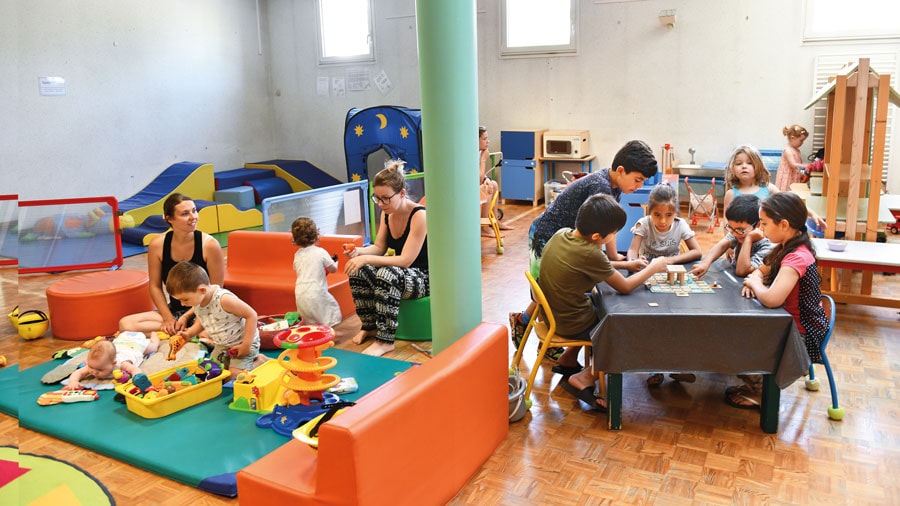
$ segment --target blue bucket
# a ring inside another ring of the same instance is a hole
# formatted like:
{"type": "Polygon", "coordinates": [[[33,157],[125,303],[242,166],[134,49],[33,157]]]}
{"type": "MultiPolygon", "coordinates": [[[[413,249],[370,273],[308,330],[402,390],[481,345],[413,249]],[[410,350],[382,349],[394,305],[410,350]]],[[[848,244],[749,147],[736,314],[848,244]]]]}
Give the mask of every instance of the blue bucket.
{"type": "Polygon", "coordinates": [[[807,229],[809,234],[813,237],[820,238],[824,238],[824,230],[818,228],[817,224],[812,218],[808,218],[806,222],[807,229]]]}

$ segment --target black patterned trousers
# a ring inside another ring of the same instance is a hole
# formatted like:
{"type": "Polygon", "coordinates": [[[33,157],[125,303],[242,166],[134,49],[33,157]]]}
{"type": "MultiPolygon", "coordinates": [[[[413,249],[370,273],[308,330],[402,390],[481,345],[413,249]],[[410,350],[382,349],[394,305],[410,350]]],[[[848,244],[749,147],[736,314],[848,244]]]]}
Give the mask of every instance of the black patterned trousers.
{"type": "Polygon", "coordinates": [[[357,313],[362,323],[362,330],[376,330],[376,340],[393,344],[398,323],[400,300],[421,298],[430,294],[430,288],[428,270],[413,267],[407,268],[392,266],[376,267],[367,264],[348,278],[357,313]]]}

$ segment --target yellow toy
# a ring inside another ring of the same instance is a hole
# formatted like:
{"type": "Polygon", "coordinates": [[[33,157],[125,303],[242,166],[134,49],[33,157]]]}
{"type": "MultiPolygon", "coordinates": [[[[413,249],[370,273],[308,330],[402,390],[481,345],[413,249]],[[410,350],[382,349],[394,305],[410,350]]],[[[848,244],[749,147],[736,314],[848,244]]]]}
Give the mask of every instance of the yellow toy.
{"type": "Polygon", "coordinates": [[[38,338],[44,335],[48,329],[50,324],[50,320],[46,313],[38,310],[29,310],[18,315],[16,326],[19,334],[23,339],[30,340],[38,338]]]}
{"type": "Polygon", "coordinates": [[[8,318],[9,320],[11,325],[15,328],[17,328],[18,322],[19,313],[19,309],[18,305],[8,314],[8,318]]]}

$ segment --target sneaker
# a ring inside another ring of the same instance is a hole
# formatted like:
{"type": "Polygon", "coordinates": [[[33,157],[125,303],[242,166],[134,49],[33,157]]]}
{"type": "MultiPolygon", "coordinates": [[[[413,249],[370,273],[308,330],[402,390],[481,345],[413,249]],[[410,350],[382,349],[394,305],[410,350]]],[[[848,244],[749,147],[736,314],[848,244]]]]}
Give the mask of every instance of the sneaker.
{"type": "Polygon", "coordinates": [[[565,347],[549,347],[545,356],[544,357],[556,362],[565,351],[565,347]]]}
{"type": "Polygon", "coordinates": [[[518,349],[524,336],[527,325],[523,323],[521,318],[522,314],[521,312],[511,312],[509,315],[509,325],[511,333],[511,339],[515,349],[518,349]]]}

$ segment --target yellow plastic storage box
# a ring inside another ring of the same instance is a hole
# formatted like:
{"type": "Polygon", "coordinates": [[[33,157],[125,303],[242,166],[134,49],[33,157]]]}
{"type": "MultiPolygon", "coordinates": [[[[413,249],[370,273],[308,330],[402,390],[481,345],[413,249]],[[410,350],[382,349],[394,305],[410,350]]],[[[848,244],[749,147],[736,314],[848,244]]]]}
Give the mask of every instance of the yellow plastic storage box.
{"type": "MultiPolygon", "coordinates": [[[[127,408],[132,412],[144,418],[160,418],[221,395],[223,382],[229,378],[231,373],[227,370],[223,370],[221,375],[211,380],[205,381],[179,390],[173,393],[160,397],[149,399],[137,397],[128,393],[134,386],[132,381],[115,386],[115,390],[125,396],[127,408]]],[[[152,384],[156,384],[184,366],[196,365],[196,361],[188,364],[183,364],[147,376],[152,384]]]]}

